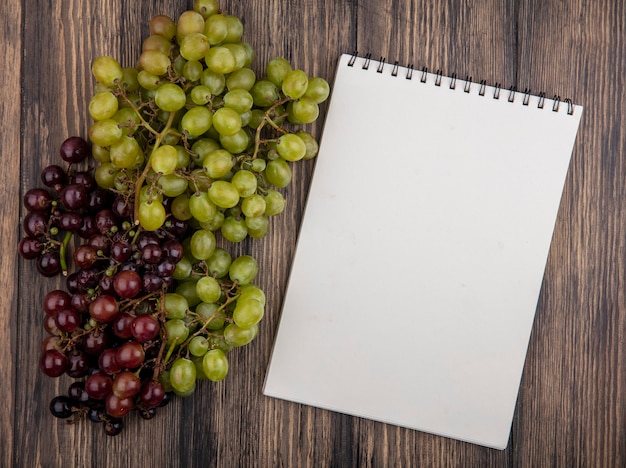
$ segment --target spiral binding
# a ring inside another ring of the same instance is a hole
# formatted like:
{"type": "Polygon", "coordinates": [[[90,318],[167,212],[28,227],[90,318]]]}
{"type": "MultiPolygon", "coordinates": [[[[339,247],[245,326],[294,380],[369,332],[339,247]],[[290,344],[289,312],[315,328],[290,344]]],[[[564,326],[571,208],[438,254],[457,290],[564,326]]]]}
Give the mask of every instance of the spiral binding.
{"type": "MultiPolygon", "coordinates": [[[[513,103],[521,96],[522,105],[528,106],[530,102],[531,94],[530,88],[526,88],[520,92],[515,86],[511,86],[504,93],[508,102],[513,103]]],[[[473,82],[471,76],[466,76],[463,91],[470,94],[473,86],[478,85],[478,94],[485,97],[488,84],[485,79],[477,83],[473,82]]],[[[562,104],[567,105],[567,113],[572,116],[574,112],[574,107],[571,99],[567,98],[563,99],[558,95],[554,95],[553,100],[552,111],[558,112],[562,104]]],[[[496,82],[493,87],[493,91],[492,98],[498,100],[503,94],[501,83],[496,82]]],[[[371,53],[367,53],[363,58],[362,69],[368,70],[372,61],[372,57],[371,53]]],[[[546,96],[544,92],[537,93],[538,100],[537,107],[541,109],[545,107],[546,96]]],[[[406,69],[405,79],[413,80],[415,70],[413,64],[409,64],[406,69]]],[[[435,73],[435,86],[441,86],[444,75],[442,70],[438,69],[435,73]]],[[[378,73],[383,73],[386,62],[386,57],[380,57],[376,71],[378,73]]],[[[426,83],[428,74],[428,68],[422,67],[419,79],[421,83],[426,83]]],[[[456,89],[457,81],[457,74],[453,73],[449,76],[450,80],[449,89],[456,89]]],[[[391,76],[397,77],[400,69],[399,62],[395,61],[392,66],[391,76]]],[[[351,54],[348,64],[350,67],[354,66],[358,57],[357,50],[351,54]]]]}

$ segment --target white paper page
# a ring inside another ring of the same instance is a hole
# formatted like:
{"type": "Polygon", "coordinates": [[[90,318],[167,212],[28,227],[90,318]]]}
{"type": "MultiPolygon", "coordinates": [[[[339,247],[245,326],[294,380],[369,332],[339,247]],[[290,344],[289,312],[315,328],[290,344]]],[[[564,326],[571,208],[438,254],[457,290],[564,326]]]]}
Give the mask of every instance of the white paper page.
{"type": "Polygon", "coordinates": [[[538,110],[539,97],[530,97],[526,106],[521,92],[509,103],[509,90],[502,90],[499,99],[493,99],[494,88],[487,87],[482,97],[476,83],[466,92],[465,82],[459,79],[452,91],[450,78],[443,77],[440,86],[435,86],[436,75],[429,74],[423,84],[421,71],[414,71],[410,81],[401,67],[395,77],[388,63],[379,74],[376,60],[364,71],[362,57],[349,66],[350,55],[340,59],[315,171],[264,389],[267,395],[502,449],[507,445],[516,399],[549,247],[582,108],[574,105],[572,116],[563,102],[555,113],[550,99],[538,110]]]}

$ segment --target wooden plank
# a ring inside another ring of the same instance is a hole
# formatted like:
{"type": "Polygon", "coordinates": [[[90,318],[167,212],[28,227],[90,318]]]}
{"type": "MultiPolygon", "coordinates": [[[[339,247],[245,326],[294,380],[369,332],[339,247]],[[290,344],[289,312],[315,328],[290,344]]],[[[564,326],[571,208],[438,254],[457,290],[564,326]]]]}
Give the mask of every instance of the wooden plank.
{"type": "Polygon", "coordinates": [[[0,465],[9,466],[13,456],[13,423],[15,415],[15,360],[14,347],[16,342],[14,331],[18,320],[17,281],[18,263],[16,251],[20,229],[19,207],[21,202],[19,197],[20,191],[19,179],[20,169],[20,124],[21,110],[20,101],[21,79],[22,23],[22,9],[19,1],[10,1],[0,4],[0,54],[2,63],[9,65],[0,76],[0,93],[2,97],[0,104],[0,120],[3,126],[0,135],[0,152],[2,159],[0,166],[0,219],[2,223],[2,236],[0,240],[0,250],[4,253],[0,258],[0,344],[0,410],[0,433],[3,439],[0,445],[0,465]]]}

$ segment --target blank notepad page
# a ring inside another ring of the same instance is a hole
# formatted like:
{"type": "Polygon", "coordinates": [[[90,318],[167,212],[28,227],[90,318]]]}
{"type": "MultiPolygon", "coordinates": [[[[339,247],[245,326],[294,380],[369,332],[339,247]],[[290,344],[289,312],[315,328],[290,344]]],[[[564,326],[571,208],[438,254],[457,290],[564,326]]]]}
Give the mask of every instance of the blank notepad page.
{"type": "Polygon", "coordinates": [[[266,395],[501,449],[507,446],[522,371],[560,200],[582,110],[579,106],[411,70],[344,54],[339,61],[321,144],[264,388],[266,395]]]}

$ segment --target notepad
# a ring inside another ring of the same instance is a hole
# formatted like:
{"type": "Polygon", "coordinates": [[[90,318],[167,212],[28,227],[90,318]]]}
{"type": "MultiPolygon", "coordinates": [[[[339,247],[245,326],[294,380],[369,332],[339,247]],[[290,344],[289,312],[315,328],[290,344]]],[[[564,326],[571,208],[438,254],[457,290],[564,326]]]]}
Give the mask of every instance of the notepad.
{"type": "MultiPolygon", "coordinates": [[[[507,446],[528,345],[560,201],[583,108],[565,100],[473,82],[344,53],[339,59],[317,160],[263,390],[265,395],[499,449],[507,446]]],[[[532,432],[534,421],[529,421],[525,429],[532,432]]]]}

